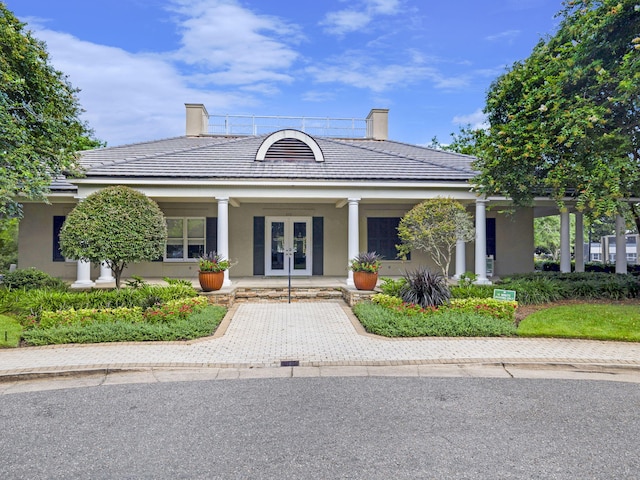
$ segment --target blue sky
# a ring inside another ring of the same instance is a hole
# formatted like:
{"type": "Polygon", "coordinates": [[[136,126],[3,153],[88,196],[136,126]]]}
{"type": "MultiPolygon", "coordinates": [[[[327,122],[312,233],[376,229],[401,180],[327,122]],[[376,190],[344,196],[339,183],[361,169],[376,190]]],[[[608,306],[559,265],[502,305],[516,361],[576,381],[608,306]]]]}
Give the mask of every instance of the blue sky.
{"type": "Polygon", "coordinates": [[[371,108],[389,108],[389,135],[394,140],[425,145],[435,136],[444,143],[463,124],[481,125],[485,95],[489,85],[515,61],[526,58],[538,40],[553,33],[559,21],[554,15],[562,8],[561,0],[111,0],[4,0],[7,6],[40,39],[45,41],[54,66],[68,75],[72,84],[81,90],[79,96],[85,117],[97,136],[110,146],[184,135],[184,103],[204,103],[210,114],[240,114],[364,118],[371,108]]]}

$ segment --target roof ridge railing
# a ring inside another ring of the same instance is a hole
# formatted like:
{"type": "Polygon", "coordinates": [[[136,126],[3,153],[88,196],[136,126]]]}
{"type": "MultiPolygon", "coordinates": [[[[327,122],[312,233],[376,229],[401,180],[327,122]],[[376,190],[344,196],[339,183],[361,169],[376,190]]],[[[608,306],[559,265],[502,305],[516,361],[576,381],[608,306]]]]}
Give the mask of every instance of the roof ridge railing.
{"type": "Polygon", "coordinates": [[[311,135],[317,136],[343,138],[366,138],[369,119],[350,118],[304,117],[272,116],[241,115],[208,115],[208,133],[212,135],[262,135],[285,129],[296,129],[311,135]]]}

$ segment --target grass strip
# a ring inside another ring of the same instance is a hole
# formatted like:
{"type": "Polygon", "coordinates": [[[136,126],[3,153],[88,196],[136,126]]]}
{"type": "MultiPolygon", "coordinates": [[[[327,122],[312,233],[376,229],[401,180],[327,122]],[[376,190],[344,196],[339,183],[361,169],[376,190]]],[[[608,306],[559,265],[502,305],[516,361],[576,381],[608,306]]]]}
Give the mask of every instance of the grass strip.
{"type": "Polygon", "coordinates": [[[517,330],[518,336],[533,337],[579,338],[584,339],[630,341],[640,341],[640,305],[592,304],[574,304],[547,308],[531,314],[521,321],[517,330]]]}
{"type": "Polygon", "coordinates": [[[17,320],[11,317],[4,315],[0,315],[0,348],[10,347],[9,348],[17,347],[19,344],[21,335],[23,328],[17,320]]]}

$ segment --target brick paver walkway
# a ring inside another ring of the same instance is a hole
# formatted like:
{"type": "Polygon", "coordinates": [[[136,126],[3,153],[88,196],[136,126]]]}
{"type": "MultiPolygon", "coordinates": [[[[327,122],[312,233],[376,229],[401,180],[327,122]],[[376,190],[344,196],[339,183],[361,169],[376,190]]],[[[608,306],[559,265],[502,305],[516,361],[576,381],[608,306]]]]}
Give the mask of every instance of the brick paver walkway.
{"type": "Polygon", "coordinates": [[[105,368],[156,367],[264,367],[279,366],[282,361],[298,360],[301,366],[364,365],[410,365],[452,363],[581,363],[632,366],[640,366],[640,344],[634,343],[551,339],[488,338],[454,338],[386,339],[364,334],[355,323],[348,308],[342,302],[305,302],[292,304],[272,303],[238,304],[230,312],[232,318],[223,335],[189,342],[169,342],[79,345],[24,348],[0,350],[0,375],[30,372],[43,372],[105,368]]]}

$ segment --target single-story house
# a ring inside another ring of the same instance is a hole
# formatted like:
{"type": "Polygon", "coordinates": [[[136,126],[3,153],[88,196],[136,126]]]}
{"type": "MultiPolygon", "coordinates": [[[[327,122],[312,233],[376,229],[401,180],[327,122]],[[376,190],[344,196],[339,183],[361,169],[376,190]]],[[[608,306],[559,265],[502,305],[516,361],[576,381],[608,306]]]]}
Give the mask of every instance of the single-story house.
{"type": "Polygon", "coordinates": [[[35,267],[81,286],[112,279],[109,270],[63,258],[60,252],[58,234],[67,214],[87,195],[112,184],[126,185],[139,190],[157,202],[166,217],[169,235],[163,259],[129,266],[124,276],[138,275],[147,278],[197,278],[197,257],[214,249],[236,263],[224,280],[228,286],[236,276],[263,278],[285,275],[302,276],[341,277],[352,283],[347,261],[361,251],[375,251],[385,256],[380,274],[393,277],[422,264],[435,267],[425,254],[415,251],[406,262],[396,258],[397,226],[401,217],[417,203],[433,197],[451,197],[463,203],[476,220],[476,241],[457,245],[452,276],[472,270],[484,284],[492,277],[533,270],[533,230],[534,208],[514,208],[506,198],[482,198],[471,190],[474,157],[388,140],[388,109],[373,109],[365,120],[346,122],[342,119],[298,119],[297,127],[283,126],[281,120],[271,116],[273,127],[258,124],[255,118],[210,117],[202,104],[186,104],[186,135],[179,137],[81,152],[81,163],[87,172],[82,178],[56,179],[51,188],[50,203],[25,202],[19,232],[19,268],[35,267]],[[350,122],[348,134],[326,135],[332,121],[341,127],[350,122]]]}

